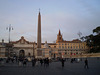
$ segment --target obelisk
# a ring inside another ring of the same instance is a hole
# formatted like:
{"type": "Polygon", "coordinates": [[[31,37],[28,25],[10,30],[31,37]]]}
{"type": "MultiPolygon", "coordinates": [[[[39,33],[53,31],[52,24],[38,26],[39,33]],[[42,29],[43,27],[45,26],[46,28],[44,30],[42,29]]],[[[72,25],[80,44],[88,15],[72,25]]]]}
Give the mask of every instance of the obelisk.
{"type": "Polygon", "coordinates": [[[37,36],[37,48],[41,48],[41,18],[40,11],[39,9],[38,20],[38,26],[37,33],[38,31],[37,36]]]}

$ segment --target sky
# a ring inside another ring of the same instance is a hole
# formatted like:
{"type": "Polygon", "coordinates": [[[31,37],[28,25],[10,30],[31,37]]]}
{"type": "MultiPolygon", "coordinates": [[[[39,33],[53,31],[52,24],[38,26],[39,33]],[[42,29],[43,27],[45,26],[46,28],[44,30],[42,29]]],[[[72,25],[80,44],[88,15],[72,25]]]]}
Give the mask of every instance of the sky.
{"type": "Polygon", "coordinates": [[[60,29],[62,35],[64,40],[69,41],[73,40],[74,39],[78,39],[79,37],[77,33],[80,32],[83,34],[80,36],[87,36],[93,33],[92,30],[99,26],[100,26],[100,0],[0,0],[0,40],[1,42],[3,38],[6,41],[4,42],[8,42],[9,35],[9,31],[5,29],[11,24],[11,25],[13,28],[10,33],[11,41],[16,41],[20,39],[22,35],[27,41],[34,42],[34,41],[37,42],[37,33],[38,17],[39,9],[40,7],[41,19],[41,24],[42,42],[48,41],[47,42],[51,43],[55,41],[56,41],[59,30],[60,29]]]}

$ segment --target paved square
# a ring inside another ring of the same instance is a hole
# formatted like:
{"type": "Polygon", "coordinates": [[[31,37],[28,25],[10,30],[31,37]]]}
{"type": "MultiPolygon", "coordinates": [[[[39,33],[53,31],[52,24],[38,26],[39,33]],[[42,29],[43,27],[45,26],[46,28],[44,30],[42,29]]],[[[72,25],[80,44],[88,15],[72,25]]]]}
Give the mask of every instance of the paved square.
{"type": "Polygon", "coordinates": [[[42,67],[40,64],[34,67],[30,66],[32,65],[30,61],[29,63],[28,61],[27,66],[18,66],[18,64],[16,63],[7,63],[3,66],[0,66],[0,75],[100,75],[100,57],[99,59],[95,58],[88,58],[89,65],[89,69],[84,69],[84,59],[83,57],[82,61],[78,62],[80,63],[73,62],[75,63],[70,63],[70,59],[68,60],[66,60],[64,68],[62,68],[61,63],[62,62],[54,62],[50,63],[49,67],[44,67],[44,64],[42,67]]]}

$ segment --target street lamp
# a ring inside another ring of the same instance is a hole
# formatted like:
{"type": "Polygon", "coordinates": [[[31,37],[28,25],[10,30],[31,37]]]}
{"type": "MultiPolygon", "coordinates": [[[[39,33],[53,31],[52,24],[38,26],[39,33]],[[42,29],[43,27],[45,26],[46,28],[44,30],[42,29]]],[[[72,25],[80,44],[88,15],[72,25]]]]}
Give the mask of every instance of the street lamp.
{"type": "Polygon", "coordinates": [[[8,30],[9,30],[9,44],[10,42],[10,33],[12,29],[13,31],[13,26],[12,28],[11,24],[5,29],[8,30]]]}
{"type": "Polygon", "coordinates": [[[80,31],[76,34],[78,34],[80,40],[82,33],[80,31]]]}

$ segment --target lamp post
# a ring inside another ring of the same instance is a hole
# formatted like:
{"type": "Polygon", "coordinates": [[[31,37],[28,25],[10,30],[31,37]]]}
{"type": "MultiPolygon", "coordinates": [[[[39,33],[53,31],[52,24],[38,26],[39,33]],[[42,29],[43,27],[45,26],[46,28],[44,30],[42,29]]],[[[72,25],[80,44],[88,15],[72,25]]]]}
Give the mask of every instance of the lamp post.
{"type": "Polygon", "coordinates": [[[10,33],[12,29],[13,31],[13,26],[12,28],[11,24],[5,29],[9,30],[9,44],[10,42],[10,33]]]}
{"type": "Polygon", "coordinates": [[[9,40],[8,38],[9,42],[7,46],[8,50],[8,57],[10,57],[10,52],[12,48],[12,44],[10,42],[10,33],[12,29],[13,31],[13,27],[11,25],[11,24],[5,29],[9,31],[9,40]]]}
{"type": "Polygon", "coordinates": [[[80,31],[76,34],[78,34],[80,40],[82,33],[80,31]]]}

